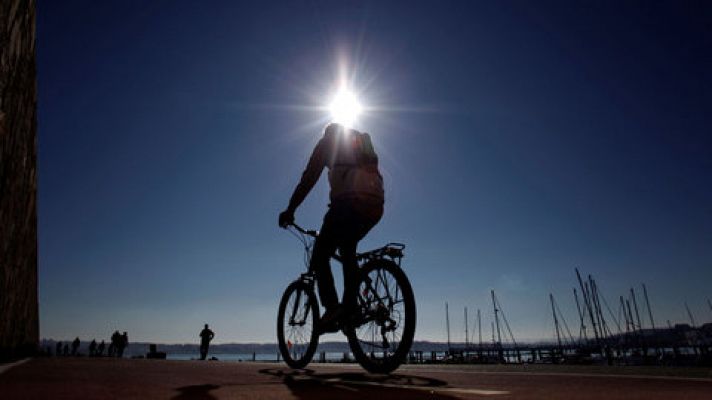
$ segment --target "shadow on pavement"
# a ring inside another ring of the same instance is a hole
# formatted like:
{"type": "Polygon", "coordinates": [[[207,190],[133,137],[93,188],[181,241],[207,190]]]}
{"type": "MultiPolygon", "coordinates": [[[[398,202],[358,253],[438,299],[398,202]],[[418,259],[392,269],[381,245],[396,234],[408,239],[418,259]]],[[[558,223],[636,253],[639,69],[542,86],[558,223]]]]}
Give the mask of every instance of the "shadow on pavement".
{"type": "Polygon", "coordinates": [[[217,400],[217,398],[209,393],[211,391],[220,388],[220,386],[211,384],[205,384],[201,385],[197,385],[187,386],[175,389],[181,393],[171,399],[174,400],[193,399],[204,400],[217,400]]]}
{"type": "Polygon", "coordinates": [[[331,373],[317,373],[310,369],[299,370],[271,368],[259,370],[260,373],[280,378],[296,397],[303,399],[361,399],[377,396],[393,399],[405,398],[410,399],[453,399],[458,398],[447,394],[439,393],[437,389],[447,387],[447,382],[441,380],[419,376],[401,375],[374,375],[366,373],[351,372],[331,373]]]}

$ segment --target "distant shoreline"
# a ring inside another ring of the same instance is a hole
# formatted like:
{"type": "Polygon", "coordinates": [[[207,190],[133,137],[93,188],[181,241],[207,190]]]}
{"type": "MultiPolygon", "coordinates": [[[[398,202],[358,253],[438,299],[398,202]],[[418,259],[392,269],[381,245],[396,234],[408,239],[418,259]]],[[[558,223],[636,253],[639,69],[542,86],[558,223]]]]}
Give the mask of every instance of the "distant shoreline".
{"type": "MultiPolygon", "coordinates": [[[[277,343],[223,343],[223,344],[210,344],[210,354],[214,355],[225,354],[231,355],[236,354],[277,354],[278,350],[277,343]]],[[[195,343],[183,344],[165,344],[154,342],[130,342],[125,352],[128,357],[144,355],[149,351],[149,345],[155,344],[158,351],[165,352],[169,355],[174,354],[199,354],[199,344],[195,343]]],[[[411,351],[443,352],[448,350],[448,344],[443,342],[414,341],[411,351]]],[[[351,352],[347,341],[329,341],[320,343],[317,352],[336,353],[351,352]]],[[[50,354],[54,354],[57,340],[51,339],[43,339],[40,343],[41,348],[50,350],[50,354]]],[[[79,353],[87,354],[90,341],[80,339],[79,353]]],[[[465,342],[451,342],[450,348],[461,348],[465,347],[465,342]]],[[[71,343],[71,340],[61,340],[62,343],[71,343]]],[[[110,341],[104,338],[107,348],[110,341]]],[[[98,343],[102,339],[97,339],[98,343]]]]}

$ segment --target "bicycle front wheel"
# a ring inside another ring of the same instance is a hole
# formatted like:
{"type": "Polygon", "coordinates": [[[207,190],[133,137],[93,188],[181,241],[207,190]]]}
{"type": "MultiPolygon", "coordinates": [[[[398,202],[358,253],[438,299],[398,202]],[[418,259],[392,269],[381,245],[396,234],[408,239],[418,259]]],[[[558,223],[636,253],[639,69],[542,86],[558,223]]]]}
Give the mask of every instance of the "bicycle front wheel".
{"type": "Polygon", "coordinates": [[[312,359],[317,347],[319,338],[317,327],[319,317],[317,300],[314,291],[305,282],[295,281],[288,286],[283,295],[279,306],[277,326],[278,343],[280,352],[285,361],[291,368],[300,369],[305,367],[312,359]]]}
{"type": "Polygon", "coordinates": [[[416,305],[411,285],[402,269],[392,261],[380,259],[370,262],[363,267],[361,280],[359,284],[357,298],[358,315],[355,320],[347,324],[346,331],[350,347],[356,359],[363,368],[372,373],[389,373],[396,369],[405,359],[413,341],[416,322],[416,305]]]}

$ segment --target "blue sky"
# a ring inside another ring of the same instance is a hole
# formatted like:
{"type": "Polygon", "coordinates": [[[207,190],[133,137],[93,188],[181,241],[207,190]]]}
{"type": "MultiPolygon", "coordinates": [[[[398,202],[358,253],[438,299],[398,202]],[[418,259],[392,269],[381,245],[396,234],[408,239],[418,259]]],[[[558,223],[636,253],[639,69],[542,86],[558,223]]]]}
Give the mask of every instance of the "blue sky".
{"type": "MultiPolygon", "coordinates": [[[[517,338],[553,338],[548,296],[552,291],[571,326],[577,317],[572,295],[576,267],[595,276],[609,302],[646,282],[658,325],[685,321],[685,300],[699,321],[712,320],[712,311],[706,305],[712,279],[712,184],[710,9],[692,5],[546,2],[538,5],[528,2],[236,2],[126,1],[118,2],[41,2],[38,6],[39,231],[41,336],[50,338],[107,338],[114,329],[126,330],[137,341],[192,342],[205,321],[216,331],[216,342],[275,342],[276,305],[285,286],[302,271],[300,245],[275,225],[329,116],[323,109],[345,69],[367,110],[355,128],[371,132],[386,182],[385,217],[360,245],[362,251],[396,240],[407,244],[404,268],[413,282],[419,313],[416,339],[445,340],[443,305],[449,301],[454,339],[463,340],[462,308],[482,309],[486,329],[492,316],[489,291],[494,288],[517,338]]],[[[324,177],[297,213],[299,223],[317,228],[327,205],[328,185],[324,177]]]]}

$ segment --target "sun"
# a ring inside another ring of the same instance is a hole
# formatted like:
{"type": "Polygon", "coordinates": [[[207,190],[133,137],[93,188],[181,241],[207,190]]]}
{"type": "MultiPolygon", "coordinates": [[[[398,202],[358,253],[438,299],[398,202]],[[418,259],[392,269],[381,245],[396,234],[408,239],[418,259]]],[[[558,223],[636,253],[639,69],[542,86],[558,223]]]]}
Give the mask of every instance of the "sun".
{"type": "Polygon", "coordinates": [[[333,122],[339,123],[347,127],[352,127],[357,120],[358,116],[362,113],[363,108],[355,94],[347,88],[343,87],[337,92],[330,104],[329,109],[333,122]]]}

